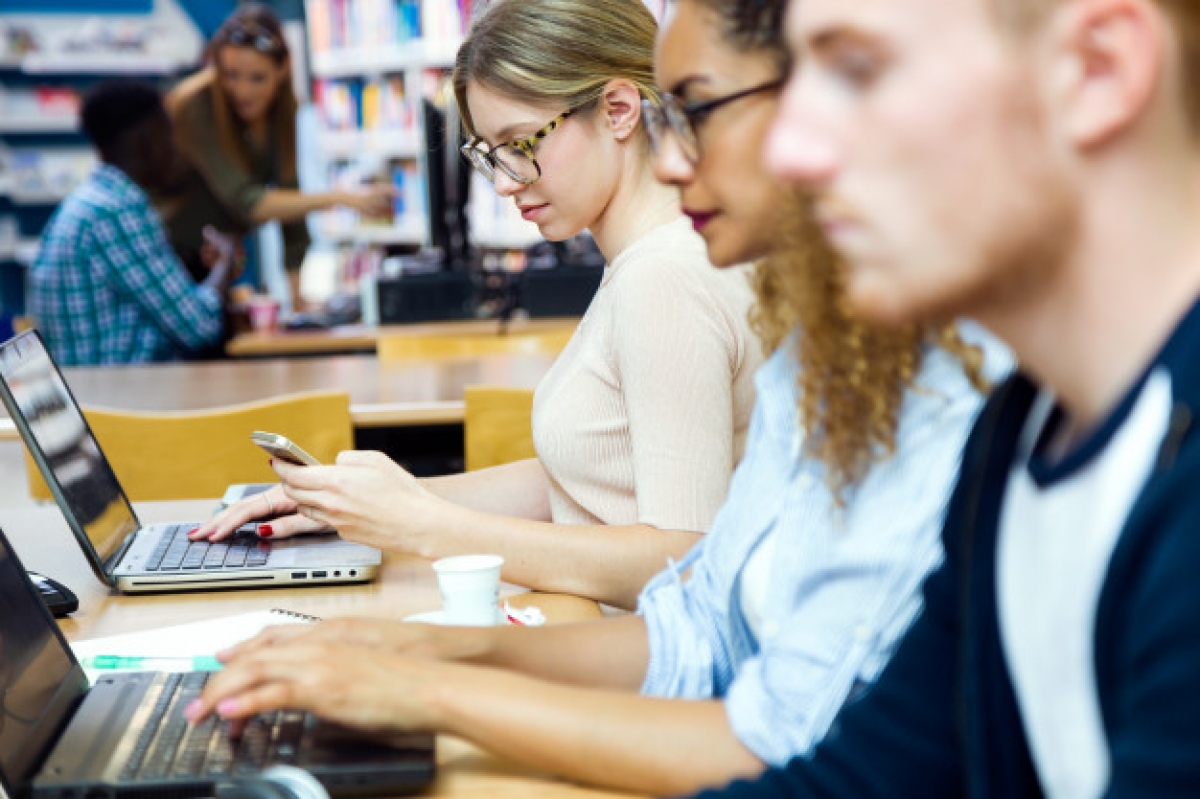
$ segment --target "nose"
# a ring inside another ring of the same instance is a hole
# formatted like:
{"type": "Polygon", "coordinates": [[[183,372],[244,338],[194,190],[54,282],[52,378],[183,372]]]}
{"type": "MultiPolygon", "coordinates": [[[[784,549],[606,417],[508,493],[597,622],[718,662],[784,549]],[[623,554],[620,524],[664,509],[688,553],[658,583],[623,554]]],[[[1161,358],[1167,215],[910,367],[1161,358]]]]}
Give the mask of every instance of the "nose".
{"type": "Polygon", "coordinates": [[[501,169],[496,169],[493,182],[494,189],[499,196],[507,198],[513,196],[526,188],[526,185],[513,179],[501,169]]]}
{"type": "Polygon", "coordinates": [[[675,136],[670,133],[666,133],[660,138],[653,162],[654,173],[658,181],[666,185],[681,186],[690,184],[695,177],[695,167],[684,154],[675,136]]]}
{"type": "Polygon", "coordinates": [[[836,173],[838,166],[838,152],[831,136],[823,132],[816,117],[805,104],[800,83],[794,74],[784,92],[777,112],[767,136],[763,152],[764,162],[768,171],[782,180],[809,188],[818,188],[828,183],[836,173]]]}

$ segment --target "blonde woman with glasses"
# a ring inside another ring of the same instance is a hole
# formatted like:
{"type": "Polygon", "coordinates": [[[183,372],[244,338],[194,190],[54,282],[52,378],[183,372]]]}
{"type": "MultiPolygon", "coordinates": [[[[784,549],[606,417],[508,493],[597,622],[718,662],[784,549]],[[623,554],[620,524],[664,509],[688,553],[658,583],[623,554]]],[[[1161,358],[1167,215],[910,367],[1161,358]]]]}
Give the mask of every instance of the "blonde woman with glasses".
{"type": "MultiPolygon", "coordinates": [[[[542,770],[639,793],[674,795],[788,762],[821,741],[838,710],[873,681],[921,606],[919,586],[942,555],[938,537],[966,434],[982,403],[981,351],[964,343],[954,325],[915,325],[892,331],[871,330],[845,313],[842,263],[817,236],[811,214],[765,172],[758,155],[780,94],[746,89],[768,84],[788,69],[780,29],[786,0],[679,0],[659,42],[658,82],[671,93],[649,112],[659,145],[658,175],[679,188],[686,211],[712,219],[702,232],[716,264],[767,257],[757,273],[756,328],[776,351],[756,375],[759,396],[747,450],[711,531],[681,562],[657,575],[642,593],[638,615],[541,628],[450,628],[345,619],[303,630],[279,627],[235,652],[190,716],[198,718],[213,707],[236,719],[288,702],[380,734],[413,727],[453,733],[542,770]]],[[[987,358],[990,375],[1007,361],[987,358]]]]}
{"type": "Polygon", "coordinates": [[[642,116],[642,99],[658,97],[653,81],[654,19],[639,0],[523,0],[495,3],[478,19],[458,54],[453,83],[469,139],[464,155],[551,240],[563,240],[588,229],[608,261],[600,287],[573,337],[536,391],[532,423],[538,458],[467,474],[418,481],[381,453],[347,452],[332,466],[294,468],[275,462],[283,484],[264,500],[253,497],[193,533],[194,538],[221,539],[271,505],[288,513],[262,530],[275,538],[332,528],[348,539],[432,558],[477,551],[505,555],[504,579],[544,590],[585,596],[630,609],[646,581],[669,562],[683,557],[710,525],[742,453],[754,397],[753,376],[762,356],[746,319],[752,295],[744,269],[712,269],[697,231],[706,221],[683,215],[677,190],[656,182],[642,116]]]}

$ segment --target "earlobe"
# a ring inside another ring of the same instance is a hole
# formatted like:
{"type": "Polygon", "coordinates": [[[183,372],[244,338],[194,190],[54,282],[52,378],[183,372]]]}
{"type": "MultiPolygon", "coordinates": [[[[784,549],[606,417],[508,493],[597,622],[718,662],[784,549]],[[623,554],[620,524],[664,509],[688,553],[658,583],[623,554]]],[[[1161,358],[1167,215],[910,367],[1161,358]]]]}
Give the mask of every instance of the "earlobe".
{"type": "Polygon", "coordinates": [[[1065,77],[1060,83],[1066,95],[1067,130],[1072,139],[1081,146],[1096,146],[1129,129],[1145,116],[1161,79],[1165,44],[1161,22],[1145,0],[1095,0],[1063,7],[1065,16],[1061,29],[1069,66],[1060,73],[1065,77]]]}

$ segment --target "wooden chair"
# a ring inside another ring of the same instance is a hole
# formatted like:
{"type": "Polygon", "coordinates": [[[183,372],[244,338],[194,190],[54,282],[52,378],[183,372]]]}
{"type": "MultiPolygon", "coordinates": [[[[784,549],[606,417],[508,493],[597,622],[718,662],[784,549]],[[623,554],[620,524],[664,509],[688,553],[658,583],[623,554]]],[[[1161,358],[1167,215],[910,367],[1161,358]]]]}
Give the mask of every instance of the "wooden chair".
{"type": "MultiPolygon", "coordinates": [[[[131,501],[219,498],[230,483],[276,482],[277,478],[268,465],[269,456],[248,439],[254,429],[284,434],[320,460],[331,464],[339,451],[353,448],[353,431],[347,392],[322,391],[288,395],[261,401],[194,412],[136,412],[86,407],[84,414],[131,501]]],[[[34,499],[49,500],[53,498],[29,452],[25,453],[30,493],[34,499]]]]}
{"type": "Polygon", "coordinates": [[[516,332],[503,335],[481,333],[453,335],[438,334],[428,335],[389,335],[382,332],[377,341],[376,350],[380,360],[392,360],[422,358],[461,358],[488,355],[517,354],[557,354],[564,348],[573,333],[573,329],[534,332],[516,332]]]}
{"type": "Polygon", "coordinates": [[[533,391],[529,389],[474,386],[465,388],[464,448],[466,470],[470,471],[535,457],[531,425],[533,391]]]}

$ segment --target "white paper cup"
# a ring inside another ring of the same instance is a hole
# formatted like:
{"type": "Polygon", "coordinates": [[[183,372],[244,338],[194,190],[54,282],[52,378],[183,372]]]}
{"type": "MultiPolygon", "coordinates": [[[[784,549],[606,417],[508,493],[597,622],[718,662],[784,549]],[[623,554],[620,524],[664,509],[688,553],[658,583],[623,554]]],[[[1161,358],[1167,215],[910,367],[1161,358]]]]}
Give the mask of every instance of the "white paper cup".
{"type": "Polygon", "coordinates": [[[446,624],[468,626],[492,626],[498,624],[500,571],[504,561],[500,555],[459,555],[441,559],[432,564],[437,577],[443,601],[443,615],[446,624]]]}

